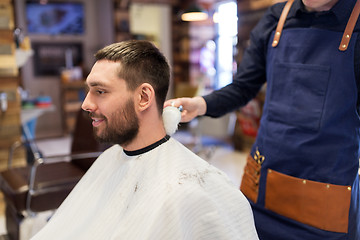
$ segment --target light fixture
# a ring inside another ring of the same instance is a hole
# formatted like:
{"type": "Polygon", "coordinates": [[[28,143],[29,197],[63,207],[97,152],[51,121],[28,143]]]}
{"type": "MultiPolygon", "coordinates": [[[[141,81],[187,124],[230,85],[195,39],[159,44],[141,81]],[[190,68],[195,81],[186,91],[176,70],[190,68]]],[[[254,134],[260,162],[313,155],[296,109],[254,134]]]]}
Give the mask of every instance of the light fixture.
{"type": "Polygon", "coordinates": [[[182,12],[181,19],[184,21],[202,21],[207,19],[208,17],[208,15],[206,11],[204,10],[199,6],[195,4],[192,4],[183,14],[182,12]]]}

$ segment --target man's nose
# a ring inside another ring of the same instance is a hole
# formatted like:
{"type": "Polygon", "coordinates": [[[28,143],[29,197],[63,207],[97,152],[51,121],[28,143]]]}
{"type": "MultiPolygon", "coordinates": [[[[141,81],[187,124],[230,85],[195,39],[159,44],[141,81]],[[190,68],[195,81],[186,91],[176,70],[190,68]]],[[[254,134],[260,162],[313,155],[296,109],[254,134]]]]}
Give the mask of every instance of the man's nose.
{"type": "Polygon", "coordinates": [[[90,94],[88,92],[81,106],[81,108],[85,111],[91,112],[95,111],[95,105],[91,100],[90,94]]]}

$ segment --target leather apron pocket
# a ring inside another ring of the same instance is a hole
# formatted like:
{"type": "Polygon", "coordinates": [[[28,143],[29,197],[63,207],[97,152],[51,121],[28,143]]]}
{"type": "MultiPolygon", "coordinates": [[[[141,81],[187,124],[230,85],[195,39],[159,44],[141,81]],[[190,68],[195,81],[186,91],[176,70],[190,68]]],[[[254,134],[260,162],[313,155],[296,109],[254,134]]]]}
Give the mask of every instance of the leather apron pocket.
{"type": "Polygon", "coordinates": [[[329,184],[292,177],[269,169],[267,174],[267,178],[265,198],[265,207],[273,212],[297,221],[323,230],[342,233],[348,233],[348,220],[351,196],[351,187],[339,185],[329,184]]]}
{"type": "Polygon", "coordinates": [[[250,154],[247,158],[247,162],[245,167],[243,176],[240,188],[241,192],[250,200],[255,203],[257,202],[259,187],[261,164],[255,161],[251,155],[250,154]]]}

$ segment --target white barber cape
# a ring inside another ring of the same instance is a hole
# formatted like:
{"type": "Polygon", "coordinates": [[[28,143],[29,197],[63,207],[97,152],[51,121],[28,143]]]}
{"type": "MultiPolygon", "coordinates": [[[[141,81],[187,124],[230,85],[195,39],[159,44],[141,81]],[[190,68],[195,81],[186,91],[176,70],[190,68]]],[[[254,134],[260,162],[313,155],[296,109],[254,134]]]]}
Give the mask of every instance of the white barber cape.
{"type": "Polygon", "coordinates": [[[36,240],[95,240],[110,239],[139,240],[186,240],[258,239],[255,229],[252,211],[246,198],[230,181],[225,174],[197,156],[174,139],[170,139],[161,143],[135,152],[134,156],[127,155],[119,145],[115,145],[107,150],[99,157],[77,185],[44,228],[31,239],[36,240]]]}

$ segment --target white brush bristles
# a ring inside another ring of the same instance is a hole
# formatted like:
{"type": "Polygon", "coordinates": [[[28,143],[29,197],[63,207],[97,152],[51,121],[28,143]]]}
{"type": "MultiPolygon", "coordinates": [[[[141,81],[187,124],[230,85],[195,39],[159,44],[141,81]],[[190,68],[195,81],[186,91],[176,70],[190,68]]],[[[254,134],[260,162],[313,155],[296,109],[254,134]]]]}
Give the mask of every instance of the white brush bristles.
{"type": "Polygon", "coordinates": [[[164,107],[162,116],[166,133],[169,135],[173,135],[176,131],[178,129],[178,125],[181,119],[181,114],[180,110],[177,107],[169,106],[165,108],[164,107]]]}

